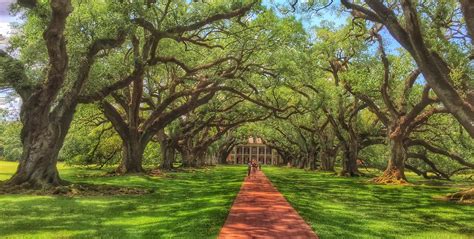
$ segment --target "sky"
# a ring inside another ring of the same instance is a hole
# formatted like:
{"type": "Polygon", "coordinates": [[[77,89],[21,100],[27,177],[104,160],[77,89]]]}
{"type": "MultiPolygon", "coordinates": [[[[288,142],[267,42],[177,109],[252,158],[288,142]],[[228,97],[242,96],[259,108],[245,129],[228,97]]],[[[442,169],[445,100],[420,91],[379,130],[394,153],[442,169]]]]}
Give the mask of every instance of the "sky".
{"type": "Polygon", "coordinates": [[[1,34],[4,36],[8,36],[9,30],[10,32],[10,26],[9,28],[10,23],[15,21],[17,19],[14,17],[9,15],[9,5],[16,0],[0,0],[0,34],[1,34]]]}
{"type": "MultiPolygon", "coordinates": [[[[0,38],[0,49],[5,48],[6,40],[3,40],[3,37],[8,37],[10,32],[10,23],[18,20],[9,14],[9,8],[10,4],[16,0],[0,0],[0,35],[4,36],[0,38]]],[[[19,109],[20,101],[18,97],[11,97],[11,94],[8,93],[8,90],[2,89],[0,92],[0,109],[6,110],[10,112],[15,112],[19,109]]],[[[10,118],[5,118],[2,120],[15,120],[19,114],[13,113],[6,117],[12,117],[10,118]]]]}

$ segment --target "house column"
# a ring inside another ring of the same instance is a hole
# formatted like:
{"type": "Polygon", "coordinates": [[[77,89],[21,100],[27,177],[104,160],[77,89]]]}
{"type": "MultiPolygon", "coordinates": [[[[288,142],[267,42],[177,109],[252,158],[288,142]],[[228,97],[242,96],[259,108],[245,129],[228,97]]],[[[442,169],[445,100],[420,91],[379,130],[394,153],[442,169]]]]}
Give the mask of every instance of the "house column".
{"type": "Polygon", "coordinates": [[[258,146],[256,147],[257,151],[257,162],[260,163],[259,158],[259,153],[260,149],[259,151],[260,147],[261,146],[258,146]]]}
{"type": "Polygon", "coordinates": [[[249,146],[249,162],[253,161],[252,160],[252,146],[249,146]]]}
{"type": "Polygon", "coordinates": [[[267,160],[267,147],[265,144],[264,151],[264,164],[266,164],[267,160]]]}

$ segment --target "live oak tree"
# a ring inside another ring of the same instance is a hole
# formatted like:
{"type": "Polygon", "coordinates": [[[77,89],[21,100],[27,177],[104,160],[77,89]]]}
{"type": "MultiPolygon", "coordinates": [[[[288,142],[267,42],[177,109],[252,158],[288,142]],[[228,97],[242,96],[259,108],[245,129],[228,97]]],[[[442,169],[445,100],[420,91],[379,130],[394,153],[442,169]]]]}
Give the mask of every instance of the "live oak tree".
{"type": "MultiPolygon", "coordinates": [[[[356,53],[364,50],[365,46],[359,38],[366,36],[368,31],[363,27],[357,27],[356,22],[353,22],[340,29],[332,30],[327,27],[323,27],[317,32],[318,40],[314,47],[315,54],[319,56],[320,60],[316,64],[316,66],[329,74],[329,78],[334,84],[335,90],[333,93],[336,97],[335,101],[332,101],[336,107],[332,107],[328,105],[323,107],[323,111],[326,115],[329,123],[333,128],[334,132],[340,143],[343,151],[342,170],[339,174],[347,176],[356,176],[360,174],[357,166],[358,152],[360,147],[359,142],[360,141],[356,123],[357,123],[358,112],[368,106],[355,99],[349,97],[342,86],[340,75],[350,67],[350,62],[356,53]]],[[[307,86],[317,93],[318,90],[311,86],[307,86]]]]}
{"type": "Polygon", "coordinates": [[[441,101],[473,138],[474,136],[474,91],[472,81],[472,72],[467,65],[472,55],[473,24],[472,4],[468,4],[469,1],[435,1],[431,2],[404,0],[394,2],[375,0],[365,0],[363,5],[347,0],[340,1],[346,8],[350,9],[353,16],[383,25],[397,42],[411,55],[426,80],[441,101]],[[468,36],[463,33],[467,27],[468,36]],[[456,11],[461,8],[462,14],[456,11]],[[463,26],[462,21],[468,23],[463,26]]]}
{"type": "MultiPolygon", "coordinates": [[[[142,172],[141,159],[142,150],[151,139],[156,136],[165,150],[176,145],[168,140],[166,134],[162,131],[168,124],[212,99],[219,90],[229,92],[263,107],[267,107],[276,113],[285,111],[288,107],[271,106],[263,100],[251,97],[249,93],[239,90],[243,87],[253,91],[263,83],[263,78],[271,78],[272,73],[268,66],[272,64],[271,49],[280,42],[288,42],[288,38],[295,34],[289,32],[285,38],[277,34],[282,28],[286,27],[285,22],[279,23],[278,19],[270,12],[263,13],[257,18],[249,22],[231,25],[224,31],[219,21],[228,18],[235,18],[237,13],[243,16],[250,8],[249,4],[245,10],[236,10],[228,14],[221,14],[216,17],[212,16],[204,19],[206,30],[210,32],[203,37],[198,34],[204,29],[191,29],[185,28],[188,32],[174,37],[167,35],[170,40],[177,42],[178,46],[167,44],[167,55],[157,55],[149,62],[166,64],[167,70],[165,74],[151,69],[145,77],[146,83],[136,87],[132,85],[128,91],[112,94],[113,104],[108,101],[103,102],[104,113],[113,124],[121,136],[124,143],[124,152],[131,148],[135,148],[134,152],[125,154],[121,165],[117,172],[142,172]],[[130,137],[126,132],[132,132],[135,137],[130,137]],[[146,105],[145,110],[138,107],[142,105],[146,105]],[[129,108],[135,105],[134,112],[129,108]],[[132,116],[135,120],[126,120],[132,116]],[[134,122],[134,127],[129,123],[134,122]],[[205,54],[209,56],[203,58],[205,54]]],[[[158,31],[143,20],[139,25],[146,31],[154,32],[158,31]]],[[[171,165],[165,156],[164,164],[167,169],[171,165]]],[[[168,155],[173,156],[173,150],[168,153],[164,152],[164,156],[168,155]]],[[[209,145],[199,147],[201,151],[209,145]]],[[[214,137],[214,142],[219,137],[214,137]]]]}
{"type": "MultiPolygon", "coordinates": [[[[52,0],[48,3],[33,1],[19,1],[20,5],[29,8],[25,14],[29,17],[23,28],[23,38],[35,44],[28,45],[23,42],[18,46],[21,52],[20,59],[13,58],[4,52],[0,52],[1,66],[1,79],[4,84],[15,89],[22,100],[21,115],[21,121],[23,125],[21,136],[23,147],[22,157],[17,171],[7,183],[11,185],[25,185],[33,187],[47,187],[59,185],[63,183],[59,176],[56,166],[58,154],[62,146],[74,114],[75,109],[81,97],[92,102],[96,97],[90,94],[85,95],[84,89],[89,81],[89,77],[98,57],[106,58],[109,53],[123,44],[127,34],[126,23],[123,29],[109,28],[103,29],[107,26],[122,22],[123,17],[114,3],[94,3],[98,10],[104,12],[110,11],[112,17],[104,19],[85,20],[98,27],[83,26],[83,31],[89,31],[85,37],[74,38],[68,38],[69,35],[77,36],[82,34],[74,34],[72,29],[78,21],[78,14],[87,13],[88,9],[75,6],[68,0],[52,0]],[[77,20],[67,21],[71,18],[77,20]]],[[[96,90],[102,96],[127,84],[127,80],[112,83],[106,87],[96,90]]]]}
{"type": "MultiPolygon", "coordinates": [[[[238,8],[201,17],[185,25],[173,25],[171,18],[174,14],[168,5],[172,5],[170,0],[165,7],[159,22],[155,25],[148,18],[140,18],[136,20],[137,24],[145,33],[141,43],[138,37],[134,40],[136,48],[142,47],[142,51],[136,51],[136,57],[140,57],[149,69],[144,71],[132,84],[128,89],[112,94],[111,100],[106,100],[102,102],[103,111],[123,140],[123,160],[116,172],[123,173],[134,173],[143,171],[142,164],[143,151],[152,138],[174,120],[210,100],[224,80],[234,78],[248,67],[243,61],[253,51],[245,49],[246,45],[242,43],[242,49],[233,52],[222,48],[225,43],[229,49],[233,49],[231,44],[232,32],[225,32],[221,29],[223,20],[242,17],[252,8],[253,2],[238,8]],[[157,68],[157,64],[166,64],[168,69],[163,75],[157,68]],[[201,61],[197,61],[200,54],[207,54],[211,56],[201,61]],[[147,105],[146,111],[141,109],[142,105],[147,105]],[[225,38],[223,41],[213,39],[225,38]],[[161,40],[169,40],[167,43],[161,40]],[[176,49],[174,52],[168,49],[176,49]]],[[[152,12],[154,6],[146,10],[152,12]]]]}
{"type": "Polygon", "coordinates": [[[301,70],[305,74],[298,79],[294,79],[291,87],[295,92],[311,101],[320,102],[320,106],[316,108],[305,108],[314,114],[310,118],[316,119],[311,124],[301,126],[307,131],[319,136],[319,147],[322,166],[327,170],[332,170],[337,150],[341,151],[342,161],[342,168],[341,175],[354,176],[359,175],[357,164],[360,149],[367,145],[359,143],[366,139],[361,137],[366,132],[359,132],[358,112],[364,109],[367,105],[351,96],[344,88],[340,78],[342,74],[350,68],[350,63],[356,53],[365,50],[363,40],[367,35],[367,30],[359,24],[354,27],[353,22],[336,30],[330,23],[324,23],[316,30],[316,38],[312,47],[308,52],[309,58],[301,70]],[[324,140],[335,136],[337,141],[331,140],[329,144],[324,140]],[[320,131],[328,131],[328,135],[320,131]],[[319,117],[322,113],[326,117],[319,117]]]}
{"type": "MultiPolygon", "coordinates": [[[[416,128],[425,123],[429,117],[435,114],[446,112],[445,108],[438,105],[438,99],[430,95],[431,86],[428,83],[424,85],[421,94],[420,99],[415,102],[409,102],[413,87],[419,87],[416,81],[421,72],[417,68],[408,73],[403,73],[404,71],[399,69],[406,68],[407,63],[402,61],[397,64],[403,64],[397,69],[391,65],[389,58],[386,53],[381,35],[373,30],[373,36],[378,45],[378,49],[383,67],[382,72],[374,74],[380,74],[382,78],[380,85],[380,100],[384,107],[382,110],[380,107],[380,103],[376,103],[373,98],[367,94],[352,90],[350,83],[345,85],[348,90],[356,97],[367,104],[371,110],[385,126],[387,131],[388,144],[391,150],[389,162],[384,174],[375,180],[377,182],[387,183],[398,182],[404,182],[406,179],[404,172],[405,163],[407,159],[407,155],[405,142],[416,128]],[[399,94],[390,91],[394,86],[397,81],[402,82],[403,88],[399,94]],[[392,98],[393,95],[398,95],[398,101],[392,98]]],[[[367,76],[370,78],[373,76],[368,68],[367,76]]]]}

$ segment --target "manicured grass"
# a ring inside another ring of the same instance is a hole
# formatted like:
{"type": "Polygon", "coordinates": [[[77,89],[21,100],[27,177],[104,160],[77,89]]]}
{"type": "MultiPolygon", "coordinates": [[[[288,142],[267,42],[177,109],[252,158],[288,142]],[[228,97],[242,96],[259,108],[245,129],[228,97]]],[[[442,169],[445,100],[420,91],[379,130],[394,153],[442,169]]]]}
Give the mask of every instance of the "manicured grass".
{"type": "MultiPolygon", "coordinates": [[[[239,189],[246,172],[245,167],[217,167],[210,169],[203,169],[192,172],[169,173],[164,177],[130,176],[116,177],[98,177],[105,171],[75,168],[59,165],[61,175],[64,179],[75,182],[83,182],[124,186],[153,188],[155,192],[151,194],[136,196],[112,196],[78,197],[15,195],[0,195],[0,237],[17,238],[59,238],[64,237],[83,238],[215,238],[224,223],[232,203],[239,189]]],[[[0,180],[8,179],[16,168],[16,163],[0,161],[0,180]]]]}
{"type": "Polygon", "coordinates": [[[367,178],[360,178],[354,179],[339,177],[326,173],[307,172],[303,170],[295,169],[268,167],[262,169],[272,182],[300,214],[323,239],[332,238],[414,238],[438,239],[459,238],[474,238],[474,206],[434,200],[432,197],[458,191],[455,186],[430,186],[426,185],[406,186],[384,186],[367,183],[367,178]]]}

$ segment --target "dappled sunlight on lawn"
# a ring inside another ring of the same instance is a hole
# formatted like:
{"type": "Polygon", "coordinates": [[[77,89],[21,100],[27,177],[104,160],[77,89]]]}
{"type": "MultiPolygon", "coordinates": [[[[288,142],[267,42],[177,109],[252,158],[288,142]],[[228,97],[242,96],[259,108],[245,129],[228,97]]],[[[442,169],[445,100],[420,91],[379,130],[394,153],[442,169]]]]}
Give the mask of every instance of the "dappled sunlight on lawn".
{"type": "Polygon", "coordinates": [[[456,192],[458,188],[425,186],[386,186],[367,183],[367,178],[357,178],[353,179],[295,169],[277,168],[270,167],[263,170],[279,190],[322,238],[474,238],[474,207],[470,205],[464,205],[434,200],[433,196],[456,192]]]}
{"type": "MultiPolygon", "coordinates": [[[[145,237],[186,238],[212,238],[216,237],[226,218],[231,205],[239,189],[246,172],[244,167],[217,167],[210,170],[200,170],[193,172],[170,173],[170,177],[127,176],[111,177],[81,177],[80,173],[93,173],[97,171],[69,168],[65,166],[60,171],[65,179],[75,182],[81,182],[150,188],[154,189],[154,193],[140,196],[108,196],[86,197],[63,197],[19,195],[0,195],[0,231],[2,236],[18,238],[31,237],[66,237],[89,238],[93,237],[112,238],[141,238],[145,237]]],[[[0,161],[3,170],[4,162],[0,161]]],[[[11,176],[14,170],[9,172],[11,176]]]]}

